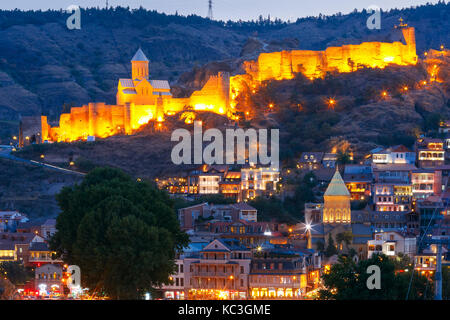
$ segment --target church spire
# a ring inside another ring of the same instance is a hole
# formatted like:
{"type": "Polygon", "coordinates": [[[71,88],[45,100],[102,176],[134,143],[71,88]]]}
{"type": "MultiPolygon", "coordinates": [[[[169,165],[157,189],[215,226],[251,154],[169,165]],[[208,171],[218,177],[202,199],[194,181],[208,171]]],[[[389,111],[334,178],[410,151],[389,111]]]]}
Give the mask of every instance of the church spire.
{"type": "Polygon", "coordinates": [[[139,48],[133,57],[131,61],[132,65],[132,78],[133,80],[137,80],[148,79],[149,75],[149,67],[148,69],[149,62],[148,58],[145,55],[141,48],[139,48]]]}
{"type": "Polygon", "coordinates": [[[350,196],[350,194],[340,173],[337,166],[336,171],[324,195],[327,196],[350,196]]]}
{"type": "Polygon", "coordinates": [[[148,58],[146,56],[142,50],[143,49],[139,48],[133,57],[131,61],[133,62],[134,61],[144,61],[149,62],[148,58]]]}

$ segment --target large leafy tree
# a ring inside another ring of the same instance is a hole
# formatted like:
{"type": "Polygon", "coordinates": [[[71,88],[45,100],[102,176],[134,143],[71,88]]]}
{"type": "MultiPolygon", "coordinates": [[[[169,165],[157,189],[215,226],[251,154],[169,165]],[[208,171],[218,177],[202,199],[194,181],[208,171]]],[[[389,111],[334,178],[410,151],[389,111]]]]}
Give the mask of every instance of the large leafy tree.
{"type": "MultiPolygon", "coordinates": [[[[384,255],[374,255],[372,258],[355,263],[354,260],[347,256],[339,256],[339,263],[333,265],[328,273],[323,275],[325,289],[320,291],[320,298],[325,299],[348,300],[405,300],[407,295],[409,285],[411,278],[411,271],[407,272],[400,272],[394,268],[396,265],[393,260],[384,255]],[[373,273],[367,273],[368,266],[375,265],[380,267],[380,276],[381,288],[369,290],[367,286],[367,280],[373,273]]],[[[409,299],[431,299],[433,295],[432,283],[425,277],[416,273],[413,275],[409,299]]]]}
{"type": "Polygon", "coordinates": [[[25,268],[20,262],[14,261],[6,261],[1,263],[0,264],[0,274],[9,280],[12,284],[17,285],[22,285],[24,284],[33,277],[33,273],[25,268]]]}
{"type": "Polygon", "coordinates": [[[178,221],[173,208],[173,202],[166,193],[146,182],[138,182],[119,170],[107,168],[97,168],[90,172],[80,185],[64,188],[57,197],[61,212],[57,219],[57,231],[51,240],[51,246],[68,263],[78,265],[81,270],[82,285],[86,286],[95,292],[102,291],[112,298],[121,299],[136,299],[152,288],[168,282],[169,275],[174,271],[176,253],[188,244],[188,236],[180,230],[178,221]]]}

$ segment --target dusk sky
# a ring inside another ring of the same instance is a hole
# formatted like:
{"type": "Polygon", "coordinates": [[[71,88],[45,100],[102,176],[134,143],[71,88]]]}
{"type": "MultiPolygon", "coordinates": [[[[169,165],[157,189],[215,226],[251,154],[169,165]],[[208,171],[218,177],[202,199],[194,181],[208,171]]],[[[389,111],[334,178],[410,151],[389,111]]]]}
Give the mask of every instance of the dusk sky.
{"type": "MultiPolygon", "coordinates": [[[[226,20],[230,19],[235,20],[243,19],[244,20],[255,19],[260,15],[267,16],[269,13],[272,18],[280,18],[284,20],[295,20],[299,17],[312,16],[316,16],[320,13],[328,15],[339,12],[346,13],[350,12],[356,8],[359,10],[366,8],[372,5],[376,5],[384,9],[408,7],[428,3],[437,3],[439,0],[345,0],[341,1],[333,0],[317,0],[313,1],[309,0],[213,0],[213,7],[214,19],[226,20]]],[[[202,16],[206,16],[208,11],[208,0],[109,0],[109,6],[115,6],[119,5],[134,8],[142,6],[148,9],[153,9],[170,14],[177,12],[184,15],[191,14],[196,14],[202,16]]],[[[66,8],[70,5],[74,4],[83,7],[88,7],[105,6],[107,0],[24,0],[10,1],[2,0],[0,4],[0,9],[46,9],[50,8],[55,9],[66,8]]]]}

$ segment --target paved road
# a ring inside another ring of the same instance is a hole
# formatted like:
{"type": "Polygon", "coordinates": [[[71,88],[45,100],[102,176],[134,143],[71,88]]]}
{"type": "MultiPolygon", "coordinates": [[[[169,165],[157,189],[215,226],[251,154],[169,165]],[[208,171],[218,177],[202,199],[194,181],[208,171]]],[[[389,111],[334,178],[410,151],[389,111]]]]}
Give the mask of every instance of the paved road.
{"type": "Polygon", "coordinates": [[[76,171],[63,168],[55,166],[41,162],[20,158],[15,156],[11,154],[12,149],[10,146],[6,146],[0,145],[0,158],[2,158],[22,163],[25,163],[50,169],[59,171],[62,172],[85,176],[85,173],[78,172],[76,171]]]}

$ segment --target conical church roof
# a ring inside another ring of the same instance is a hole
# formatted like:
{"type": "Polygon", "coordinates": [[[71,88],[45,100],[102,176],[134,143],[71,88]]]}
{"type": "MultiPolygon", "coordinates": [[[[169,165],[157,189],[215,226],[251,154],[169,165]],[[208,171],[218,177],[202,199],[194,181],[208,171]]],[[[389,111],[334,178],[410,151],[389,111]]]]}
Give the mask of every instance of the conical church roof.
{"type": "Polygon", "coordinates": [[[350,196],[350,194],[338,170],[337,169],[324,195],[327,196],[350,196]]]}
{"type": "Polygon", "coordinates": [[[148,59],[145,55],[141,49],[142,48],[139,48],[135,55],[133,57],[131,61],[149,61],[148,59]]]}

